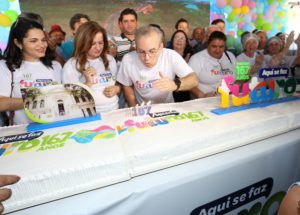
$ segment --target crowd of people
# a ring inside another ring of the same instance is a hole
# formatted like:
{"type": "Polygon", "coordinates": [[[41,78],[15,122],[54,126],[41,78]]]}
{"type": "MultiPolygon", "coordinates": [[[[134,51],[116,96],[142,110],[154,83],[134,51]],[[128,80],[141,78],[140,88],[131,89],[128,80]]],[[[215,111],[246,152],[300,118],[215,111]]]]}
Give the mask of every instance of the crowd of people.
{"type": "Polygon", "coordinates": [[[121,35],[108,35],[106,31],[99,23],[92,21],[87,14],[75,14],[71,17],[69,25],[73,35],[70,39],[66,40],[66,32],[58,25],[53,25],[48,32],[44,31],[43,20],[40,15],[32,13],[22,13],[11,27],[7,48],[3,52],[0,64],[0,102],[1,100],[0,111],[8,113],[6,123],[21,124],[30,122],[25,116],[19,87],[24,87],[24,83],[42,82],[43,84],[58,83],[83,83],[92,89],[95,95],[96,112],[105,112],[126,107],[131,107],[144,102],[161,103],[186,101],[197,98],[216,96],[217,88],[220,84],[223,77],[227,75],[236,76],[236,62],[250,62],[250,76],[257,76],[259,69],[270,67],[293,67],[300,64],[300,52],[291,53],[289,48],[293,42],[300,45],[300,36],[294,41],[295,34],[291,32],[288,36],[281,32],[268,39],[266,32],[257,29],[252,32],[244,32],[241,37],[241,49],[232,46],[226,42],[232,36],[224,34],[226,28],[224,20],[219,19],[215,20],[207,27],[196,27],[190,35],[189,21],[181,17],[175,24],[175,28],[170,40],[166,42],[165,34],[162,28],[155,22],[138,29],[138,16],[135,10],[127,8],[121,12],[118,20],[121,35]]]}
{"type": "MultiPolygon", "coordinates": [[[[65,31],[58,25],[53,25],[48,32],[44,31],[43,20],[40,15],[33,13],[22,13],[12,25],[6,49],[1,53],[0,66],[0,108],[3,124],[24,124],[30,122],[23,110],[23,102],[19,88],[41,81],[45,85],[55,83],[82,83],[90,87],[95,94],[96,112],[105,112],[126,107],[133,107],[144,102],[159,103],[180,102],[198,98],[202,98],[216,96],[217,88],[221,83],[222,78],[227,75],[236,76],[236,62],[250,62],[250,76],[257,76],[259,69],[270,67],[293,67],[300,64],[300,51],[291,52],[290,47],[293,42],[299,47],[300,43],[300,36],[295,36],[293,31],[288,35],[282,32],[269,38],[265,31],[257,29],[252,32],[244,32],[241,37],[240,48],[230,46],[227,42],[231,36],[225,33],[225,21],[220,19],[215,20],[207,27],[197,26],[190,35],[188,20],[181,18],[176,22],[174,32],[169,41],[166,42],[165,33],[158,23],[154,23],[138,28],[138,15],[132,8],[126,8],[120,14],[118,21],[121,35],[108,35],[106,31],[99,23],[92,21],[87,14],[76,14],[72,16],[69,23],[73,36],[67,40],[65,31]]],[[[10,176],[0,176],[0,186],[16,182],[20,178],[14,178],[10,176]]],[[[4,200],[10,195],[7,190],[0,189],[0,201],[4,200]]]]}

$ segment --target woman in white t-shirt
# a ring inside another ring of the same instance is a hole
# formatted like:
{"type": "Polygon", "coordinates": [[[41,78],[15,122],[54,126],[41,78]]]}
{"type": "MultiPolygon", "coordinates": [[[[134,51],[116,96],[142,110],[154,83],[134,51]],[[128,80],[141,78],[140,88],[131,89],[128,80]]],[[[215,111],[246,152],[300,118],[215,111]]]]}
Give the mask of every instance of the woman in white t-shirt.
{"type": "Polygon", "coordinates": [[[21,95],[20,88],[30,87],[36,84],[48,85],[54,82],[61,83],[61,67],[59,63],[54,61],[53,53],[51,51],[48,47],[46,36],[42,26],[38,23],[34,21],[22,18],[18,18],[16,22],[14,22],[11,28],[7,47],[4,52],[4,60],[0,61],[0,102],[6,105],[1,105],[0,111],[7,111],[13,119],[13,124],[25,124],[31,122],[24,113],[23,108],[23,103],[21,95]]]}
{"type": "MultiPolygon", "coordinates": [[[[289,68],[300,64],[300,53],[298,50],[296,55],[292,56],[288,56],[289,49],[294,40],[294,32],[292,31],[289,35],[287,39],[284,48],[282,42],[280,38],[276,36],[270,38],[267,42],[265,49],[265,58],[264,62],[267,67],[285,67],[289,68]]],[[[297,45],[298,48],[300,44],[300,33],[295,41],[297,45]]]]}
{"type": "Polygon", "coordinates": [[[250,76],[257,76],[257,73],[258,71],[261,67],[264,59],[264,55],[259,53],[258,50],[258,46],[259,42],[258,37],[254,34],[249,32],[243,35],[242,34],[241,40],[244,51],[238,56],[237,57],[237,61],[240,62],[249,62],[250,64],[250,76]]]}
{"type": "Polygon", "coordinates": [[[91,21],[80,26],[75,36],[74,45],[75,43],[74,57],[73,57],[67,61],[63,68],[63,83],[83,83],[91,88],[94,94],[95,103],[97,112],[107,112],[113,110],[118,109],[118,94],[120,93],[121,87],[116,82],[117,66],[115,60],[112,56],[107,54],[108,48],[108,42],[106,32],[98,23],[91,21]]]}
{"type": "Polygon", "coordinates": [[[234,55],[230,52],[225,50],[226,42],[226,38],[225,34],[219,31],[214,31],[210,36],[207,42],[209,46],[204,50],[193,55],[190,59],[189,64],[196,73],[199,79],[199,84],[191,90],[192,95],[197,98],[201,98],[215,96],[218,88],[221,84],[223,77],[228,76],[234,76],[235,78],[236,71],[235,67],[236,63],[236,59],[234,55]]]}

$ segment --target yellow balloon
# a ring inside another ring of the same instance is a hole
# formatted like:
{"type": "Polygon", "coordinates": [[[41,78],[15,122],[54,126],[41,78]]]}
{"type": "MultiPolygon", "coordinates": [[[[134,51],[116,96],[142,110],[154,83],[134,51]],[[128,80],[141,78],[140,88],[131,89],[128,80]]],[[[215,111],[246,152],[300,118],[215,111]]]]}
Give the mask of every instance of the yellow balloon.
{"type": "Polygon", "coordinates": [[[241,13],[244,14],[248,14],[249,12],[249,7],[247,5],[243,5],[241,8],[241,13]]]}
{"type": "Polygon", "coordinates": [[[278,13],[278,17],[283,18],[284,18],[284,15],[282,11],[279,11],[278,13]]]}
{"type": "Polygon", "coordinates": [[[241,8],[235,8],[231,11],[236,15],[239,15],[241,12],[241,8]]]}
{"type": "Polygon", "coordinates": [[[11,19],[6,15],[4,14],[0,14],[0,26],[7,27],[9,27],[12,23],[11,19]]]}

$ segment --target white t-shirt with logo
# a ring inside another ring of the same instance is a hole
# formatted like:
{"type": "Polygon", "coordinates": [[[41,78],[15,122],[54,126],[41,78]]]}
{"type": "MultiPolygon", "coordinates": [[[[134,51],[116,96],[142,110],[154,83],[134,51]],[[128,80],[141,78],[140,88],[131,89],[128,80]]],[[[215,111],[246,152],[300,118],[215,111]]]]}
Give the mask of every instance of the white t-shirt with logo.
{"type": "Polygon", "coordinates": [[[172,92],[163,92],[153,88],[153,81],[160,79],[159,71],[166,77],[172,80],[174,80],[176,74],[179,77],[184,77],[193,72],[193,71],[179,54],[173,50],[164,48],[161,53],[155,66],[151,68],[147,68],[141,61],[136,51],[131,52],[125,55],[121,63],[119,71],[117,78],[117,81],[125,86],[134,86],[134,89],[137,101],[139,103],[151,101],[152,104],[163,103],[167,103],[174,102],[172,92]]]}
{"type": "MultiPolygon", "coordinates": [[[[95,101],[96,111],[99,112],[107,112],[113,110],[119,109],[118,102],[118,96],[116,95],[110,98],[106,97],[103,93],[104,89],[109,86],[114,86],[116,82],[117,67],[115,59],[110,55],[106,55],[109,62],[108,70],[105,70],[105,67],[101,58],[93,59],[91,60],[89,59],[86,64],[86,68],[91,67],[96,69],[97,74],[94,80],[94,84],[91,88],[94,94],[93,95],[95,101]]],[[[65,64],[63,68],[63,83],[85,83],[86,80],[83,74],[79,72],[76,68],[76,59],[71,57],[65,64]]]]}
{"type": "Polygon", "coordinates": [[[198,77],[199,81],[198,87],[203,93],[216,92],[218,87],[221,85],[222,78],[230,75],[235,77],[236,73],[236,58],[231,52],[227,51],[230,58],[230,61],[224,52],[221,59],[217,59],[209,55],[206,49],[192,56],[189,61],[189,64],[196,73],[198,77]]]}
{"type": "MultiPolygon", "coordinates": [[[[58,62],[54,61],[52,63],[53,68],[47,67],[41,62],[35,62],[23,61],[19,69],[16,69],[13,73],[13,85],[12,98],[22,98],[20,88],[25,88],[33,86],[44,86],[49,84],[53,82],[61,83],[61,73],[62,67],[58,62]]],[[[6,65],[5,61],[0,61],[0,96],[10,97],[11,90],[11,86],[12,74],[6,65]]],[[[14,118],[14,124],[26,124],[32,122],[25,114],[24,110],[16,110],[14,118]]]]}

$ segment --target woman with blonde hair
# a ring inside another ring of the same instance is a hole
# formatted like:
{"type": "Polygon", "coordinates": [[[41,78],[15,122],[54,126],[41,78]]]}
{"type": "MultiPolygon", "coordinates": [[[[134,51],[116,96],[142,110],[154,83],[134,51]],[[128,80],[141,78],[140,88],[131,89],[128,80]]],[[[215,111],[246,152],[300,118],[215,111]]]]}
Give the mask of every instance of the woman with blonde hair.
{"type": "Polygon", "coordinates": [[[116,82],[117,65],[115,60],[111,55],[107,54],[108,48],[108,43],[106,30],[97,23],[93,21],[91,21],[81,25],[75,35],[74,45],[75,44],[74,56],[66,62],[63,68],[63,83],[83,83],[93,90],[96,107],[97,112],[106,112],[112,110],[118,109],[118,95],[120,92],[121,88],[116,82]]]}

